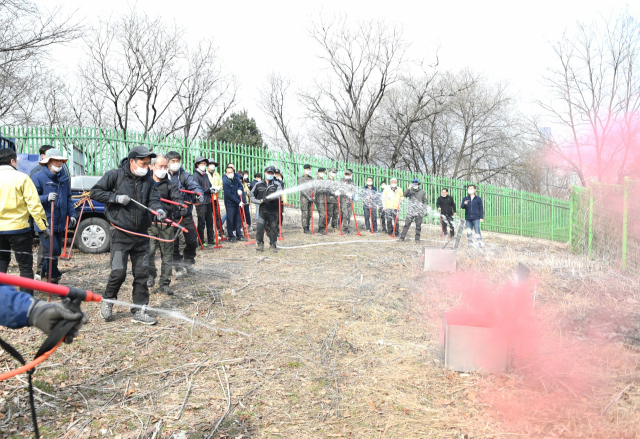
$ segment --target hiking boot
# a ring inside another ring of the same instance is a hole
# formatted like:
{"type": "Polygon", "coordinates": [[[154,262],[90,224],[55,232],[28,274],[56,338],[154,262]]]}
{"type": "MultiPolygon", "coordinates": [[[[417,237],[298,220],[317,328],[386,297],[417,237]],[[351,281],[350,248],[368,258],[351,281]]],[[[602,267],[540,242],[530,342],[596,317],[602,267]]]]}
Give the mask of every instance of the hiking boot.
{"type": "Polygon", "coordinates": [[[245,241],[245,242],[249,240],[245,237],[241,237],[237,239],[239,240],[237,241],[245,241]]]}
{"type": "Polygon", "coordinates": [[[186,270],[187,274],[192,275],[196,274],[196,270],[195,269],[192,265],[188,265],[186,268],[186,270]]]}
{"type": "Polygon", "coordinates": [[[277,253],[278,251],[278,250],[275,244],[271,244],[270,247],[271,252],[273,253],[277,253]]]}
{"type": "Polygon", "coordinates": [[[155,278],[154,276],[150,276],[148,279],[147,283],[147,287],[151,288],[152,287],[155,285],[155,278]]]}
{"type": "Polygon", "coordinates": [[[62,276],[58,276],[60,277],[52,278],[51,283],[55,284],[59,284],[60,281],[62,276]]]}
{"type": "Polygon", "coordinates": [[[310,230],[308,229],[310,228],[304,228],[303,231],[304,234],[311,234],[310,230]]]}
{"type": "Polygon", "coordinates": [[[134,323],[139,323],[147,325],[153,325],[157,323],[157,319],[154,317],[150,316],[140,309],[133,314],[131,321],[134,323]]]}
{"type": "Polygon", "coordinates": [[[260,243],[259,242],[256,246],[256,251],[261,252],[265,251],[264,250],[264,242],[260,243]]]}
{"type": "Polygon", "coordinates": [[[107,320],[111,318],[113,305],[112,303],[103,302],[102,305],[100,313],[101,317],[105,320],[107,320]]]}
{"type": "Polygon", "coordinates": [[[399,236],[398,241],[405,241],[405,238],[404,237],[400,237],[399,236]]]}
{"type": "Polygon", "coordinates": [[[174,277],[177,280],[181,279],[186,276],[186,272],[183,267],[174,267],[174,269],[176,273],[174,277]]]}
{"type": "Polygon", "coordinates": [[[419,243],[421,241],[420,238],[416,238],[415,241],[417,243],[419,243]]]}
{"type": "Polygon", "coordinates": [[[169,285],[163,285],[159,287],[158,292],[163,293],[167,295],[174,295],[174,292],[170,289],[169,285]]]}
{"type": "Polygon", "coordinates": [[[236,239],[237,238],[229,238],[228,241],[230,243],[235,243],[237,242],[236,239]]]}

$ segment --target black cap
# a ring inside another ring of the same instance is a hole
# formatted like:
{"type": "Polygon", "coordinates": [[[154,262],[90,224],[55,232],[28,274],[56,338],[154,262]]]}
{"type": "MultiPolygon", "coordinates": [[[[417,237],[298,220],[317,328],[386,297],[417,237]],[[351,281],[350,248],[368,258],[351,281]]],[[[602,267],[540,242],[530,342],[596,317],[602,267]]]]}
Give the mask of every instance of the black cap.
{"type": "Polygon", "coordinates": [[[194,164],[197,165],[198,163],[205,162],[208,164],[209,164],[209,160],[206,158],[201,156],[196,158],[194,164]]]}
{"type": "Polygon", "coordinates": [[[350,169],[346,169],[345,171],[345,175],[346,173],[353,174],[353,171],[350,169]]]}
{"type": "Polygon", "coordinates": [[[311,169],[311,165],[309,164],[305,164],[303,167],[303,169],[311,169]]]}
{"type": "Polygon", "coordinates": [[[276,169],[275,172],[275,173],[280,174],[281,174],[281,173],[280,169],[276,169]]]}
{"type": "Polygon", "coordinates": [[[326,168],[320,167],[322,168],[318,168],[318,172],[320,173],[321,172],[326,172],[326,168]]]}
{"type": "Polygon", "coordinates": [[[276,168],[273,166],[267,166],[264,171],[265,173],[270,172],[276,173],[274,172],[276,172],[276,168]]]}
{"type": "Polygon", "coordinates": [[[219,163],[214,160],[216,159],[210,158],[212,159],[208,159],[208,164],[210,165],[212,164],[216,166],[219,166],[219,163]]]}
{"type": "Polygon", "coordinates": [[[146,146],[141,145],[135,147],[131,149],[128,155],[129,160],[130,159],[139,159],[148,157],[152,158],[156,158],[156,154],[152,153],[146,146]]]}

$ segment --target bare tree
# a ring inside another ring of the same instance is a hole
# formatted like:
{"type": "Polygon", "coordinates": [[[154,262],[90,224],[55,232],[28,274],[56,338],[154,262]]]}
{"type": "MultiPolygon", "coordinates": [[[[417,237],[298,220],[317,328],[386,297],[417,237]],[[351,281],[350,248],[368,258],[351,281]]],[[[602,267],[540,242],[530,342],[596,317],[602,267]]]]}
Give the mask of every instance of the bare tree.
{"type": "Polygon", "coordinates": [[[300,140],[296,133],[294,133],[290,120],[285,112],[285,103],[291,84],[291,79],[281,77],[279,74],[271,73],[268,77],[264,88],[258,92],[260,96],[258,103],[259,108],[265,113],[274,125],[273,130],[275,135],[271,136],[267,136],[270,144],[287,151],[291,154],[300,152],[300,140]]]}
{"type": "MultiPolygon", "coordinates": [[[[335,158],[364,164],[372,161],[372,150],[370,141],[372,123],[377,114],[381,103],[389,88],[398,81],[406,47],[401,30],[381,22],[362,22],[351,28],[344,17],[328,23],[321,21],[312,24],[311,36],[319,45],[321,49],[320,58],[328,63],[326,80],[316,80],[314,89],[299,95],[307,110],[307,116],[316,123],[316,131],[338,147],[339,153],[335,158]]],[[[328,143],[320,141],[320,145],[328,143]]]]}
{"type": "Polygon", "coordinates": [[[557,62],[544,79],[550,92],[551,100],[539,102],[558,129],[549,144],[552,151],[573,172],[577,175],[582,185],[586,187],[589,177],[595,177],[600,182],[610,179],[621,180],[628,171],[627,167],[640,152],[631,146],[637,143],[640,132],[640,121],[637,114],[640,109],[640,67],[638,63],[640,52],[640,24],[626,12],[615,19],[604,19],[600,22],[590,24],[578,23],[576,35],[565,34],[553,47],[557,62]]]}

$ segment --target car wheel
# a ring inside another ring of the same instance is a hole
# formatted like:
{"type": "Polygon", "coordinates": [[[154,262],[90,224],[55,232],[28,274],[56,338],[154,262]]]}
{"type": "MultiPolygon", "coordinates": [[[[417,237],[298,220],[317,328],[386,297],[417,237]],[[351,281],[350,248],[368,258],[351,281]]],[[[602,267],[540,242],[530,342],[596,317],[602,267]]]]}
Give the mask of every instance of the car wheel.
{"type": "Polygon", "coordinates": [[[79,249],[83,252],[93,254],[103,253],[109,251],[110,245],[109,223],[101,218],[90,218],[82,221],[77,229],[78,236],[76,240],[79,249]]]}

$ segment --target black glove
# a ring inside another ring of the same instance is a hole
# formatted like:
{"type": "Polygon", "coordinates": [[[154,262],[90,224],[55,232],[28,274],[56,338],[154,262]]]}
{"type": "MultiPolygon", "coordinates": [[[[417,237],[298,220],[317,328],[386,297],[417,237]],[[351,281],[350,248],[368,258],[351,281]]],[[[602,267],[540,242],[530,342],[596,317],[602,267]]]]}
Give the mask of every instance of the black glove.
{"type": "Polygon", "coordinates": [[[127,205],[128,205],[131,199],[130,198],[128,195],[118,195],[116,198],[116,203],[118,203],[126,206],[127,205]]]}
{"type": "Polygon", "coordinates": [[[52,192],[48,194],[48,201],[55,201],[56,199],[58,194],[54,192],[52,192]]]}
{"type": "Polygon", "coordinates": [[[69,217],[69,228],[74,228],[77,223],[77,219],[74,217],[69,217]]]}
{"type": "Polygon", "coordinates": [[[200,194],[196,196],[196,199],[199,204],[203,203],[204,201],[204,196],[200,194]]]}
{"type": "Polygon", "coordinates": [[[315,202],[315,198],[314,197],[310,197],[312,198],[309,198],[310,202],[314,203],[315,202]]]}
{"type": "Polygon", "coordinates": [[[181,208],[179,211],[179,215],[182,217],[184,217],[188,216],[191,209],[189,208],[181,208]]]}
{"type": "Polygon", "coordinates": [[[167,217],[167,215],[165,211],[161,209],[159,209],[156,216],[159,221],[164,221],[167,217]]]}
{"type": "Polygon", "coordinates": [[[46,240],[50,239],[51,235],[50,234],[50,230],[47,228],[45,228],[42,232],[44,237],[46,240]]]}
{"type": "Polygon", "coordinates": [[[65,300],[68,304],[70,299],[66,299],[61,303],[48,303],[34,299],[35,303],[31,309],[28,318],[28,325],[36,327],[46,334],[51,332],[58,322],[63,320],[76,321],[78,322],[67,335],[65,339],[65,343],[71,343],[75,337],[79,334],[79,330],[88,320],[86,314],[82,312],[74,312],[65,306],[65,300]]]}

